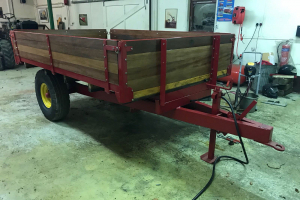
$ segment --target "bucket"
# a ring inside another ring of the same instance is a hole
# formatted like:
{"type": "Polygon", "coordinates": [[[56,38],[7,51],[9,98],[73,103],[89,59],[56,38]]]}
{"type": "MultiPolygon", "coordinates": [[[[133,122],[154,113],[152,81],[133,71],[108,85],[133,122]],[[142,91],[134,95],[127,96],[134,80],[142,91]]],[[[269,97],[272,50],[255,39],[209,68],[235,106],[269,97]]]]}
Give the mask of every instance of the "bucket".
{"type": "MultiPolygon", "coordinates": [[[[258,95],[257,95],[254,93],[248,93],[248,96],[243,98],[242,99],[239,106],[239,110],[245,110],[253,101],[254,100],[258,101],[256,100],[258,100],[258,95]]],[[[250,113],[255,112],[257,108],[256,109],[256,105],[248,112],[250,113]]]]}

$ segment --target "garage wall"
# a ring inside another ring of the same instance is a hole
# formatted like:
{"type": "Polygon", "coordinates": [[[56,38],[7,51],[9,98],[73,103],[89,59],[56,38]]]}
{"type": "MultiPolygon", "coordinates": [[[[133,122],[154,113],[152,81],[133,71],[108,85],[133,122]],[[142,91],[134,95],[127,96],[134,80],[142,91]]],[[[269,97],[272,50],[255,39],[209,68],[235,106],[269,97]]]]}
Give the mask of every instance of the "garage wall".
{"type": "Polygon", "coordinates": [[[152,0],[152,30],[157,30],[176,31],[188,31],[189,29],[189,0],[152,0]],[[175,29],[165,28],[165,10],[168,9],[174,9],[178,9],[177,24],[177,28],[175,29]]]}
{"type": "MultiPolygon", "coordinates": [[[[277,55],[276,51],[279,43],[284,40],[293,39],[294,43],[291,54],[300,75],[300,57],[296,54],[300,52],[300,40],[295,37],[297,25],[300,25],[300,15],[299,11],[300,4],[300,0],[287,0],[283,1],[279,0],[253,0],[249,1],[239,0],[235,0],[235,6],[246,6],[246,15],[243,27],[244,41],[245,44],[239,42],[238,54],[243,52],[250,40],[254,32],[256,23],[263,23],[260,33],[257,50],[259,52],[273,52],[276,56],[276,62],[277,60],[277,55]]],[[[235,33],[237,38],[239,29],[239,25],[234,25],[230,22],[216,22],[215,27],[215,32],[222,32],[235,33]]],[[[251,48],[256,48],[256,40],[253,40],[246,51],[251,51],[251,48]]],[[[254,61],[255,57],[253,56],[247,56],[244,62],[254,61]]],[[[258,30],[254,37],[255,39],[258,35],[258,30]]]]}
{"type": "MultiPolygon", "coordinates": [[[[26,19],[35,20],[36,17],[35,14],[34,0],[27,0],[25,4],[21,4],[20,1],[21,0],[13,0],[13,4],[16,18],[19,19],[26,19]]],[[[0,7],[2,7],[3,11],[3,13],[11,13],[13,12],[11,2],[11,0],[0,0],[0,7]]],[[[7,21],[8,20],[0,19],[0,22],[5,21],[7,21]]]]}
{"type": "MultiPolygon", "coordinates": [[[[57,27],[57,15],[62,15],[66,28],[70,27],[70,29],[95,29],[108,28],[133,29],[148,30],[149,26],[149,4],[144,0],[131,0],[109,1],[104,3],[102,2],[82,3],[76,4],[71,3],[72,0],[70,0],[70,6],[63,6],[63,0],[52,0],[53,8],[53,13],[55,28],[57,27]],[[79,14],[87,14],[88,26],[80,26],[79,21],[79,14]]],[[[36,0],[36,15],[38,19],[37,10],[39,8],[46,8],[47,0],[36,0]]],[[[51,23],[45,23],[49,28],[51,23]]]]}

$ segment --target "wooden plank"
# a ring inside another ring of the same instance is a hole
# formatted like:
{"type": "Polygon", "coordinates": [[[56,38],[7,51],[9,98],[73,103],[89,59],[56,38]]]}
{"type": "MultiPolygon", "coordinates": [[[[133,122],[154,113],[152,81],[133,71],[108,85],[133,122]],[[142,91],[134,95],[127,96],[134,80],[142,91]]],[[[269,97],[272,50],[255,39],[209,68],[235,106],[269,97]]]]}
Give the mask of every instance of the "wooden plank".
{"type": "MultiPolygon", "coordinates": [[[[74,64],[65,62],[59,60],[55,60],[54,58],[53,62],[55,67],[57,67],[63,69],[79,74],[92,78],[99,80],[105,81],[105,72],[102,70],[91,68],[86,67],[79,65],[74,64]]],[[[118,75],[113,73],[109,73],[109,82],[118,85],[118,75]]]]}
{"type": "Polygon", "coordinates": [[[52,43],[51,45],[51,49],[53,53],[54,52],[66,54],[75,56],[80,57],[103,61],[104,60],[103,55],[103,48],[101,49],[95,49],[83,47],[73,46],[69,45],[52,43]]]}
{"type": "MultiPolygon", "coordinates": [[[[77,65],[80,65],[89,68],[98,69],[102,71],[104,71],[104,62],[102,61],[86,58],[70,55],[54,52],[52,52],[53,58],[53,59],[77,65]]],[[[108,71],[111,73],[118,74],[118,65],[115,63],[109,63],[108,71]]]]}
{"type": "Polygon", "coordinates": [[[82,47],[86,48],[99,49],[103,50],[103,41],[102,39],[86,38],[82,38],[66,36],[63,36],[49,35],[50,43],[51,47],[53,45],[68,45],[76,47],[82,47]]]}
{"type": "MultiPolygon", "coordinates": [[[[167,39],[167,50],[178,49],[188,48],[201,46],[205,46],[212,45],[213,36],[203,36],[201,37],[195,37],[177,38],[173,38],[167,39]]],[[[128,55],[144,53],[149,52],[155,52],[160,51],[160,46],[161,48],[160,42],[161,44],[160,39],[154,39],[150,40],[146,40],[128,41],[127,44],[128,46],[132,46],[133,50],[128,52],[128,55]]],[[[232,44],[231,39],[235,36],[233,35],[222,35],[221,38],[221,44],[228,44],[228,43],[232,44]]]]}
{"type": "MultiPolygon", "coordinates": [[[[177,82],[182,80],[191,78],[195,76],[200,76],[204,74],[208,74],[210,72],[212,47],[210,46],[199,46],[201,47],[188,48],[184,49],[168,50],[167,53],[167,83],[177,82]]],[[[134,89],[135,91],[152,87],[159,86],[160,82],[160,52],[153,52],[151,53],[146,53],[140,54],[128,55],[127,59],[128,77],[128,85],[134,89]]],[[[230,64],[230,60],[231,54],[230,50],[232,46],[231,44],[222,44],[220,50],[219,66],[219,70],[227,69],[228,65],[230,64]]]]}
{"type": "Polygon", "coordinates": [[[49,57],[44,57],[39,55],[33,54],[27,52],[19,51],[21,58],[24,58],[38,62],[50,65],[50,61],[49,57]]]}
{"type": "MultiPolygon", "coordinates": [[[[180,81],[174,83],[170,83],[166,85],[166,90],[170,90],[176,88],[183,87],[181,86],[189,85],[195,83],[197,83],[209,78],[211,76],[208,74],[204,75],[198,76],[192,78],[180,81]]],[[[136,99],[153,95],[158,94],[160,91],[160,86],[156,87],[150,88],[147,89],[134,92],[134,99],[136,99]]],[[[218,71],[218,76],[222,76],[227,73],[227,70],[222,70],[224,71],[218,71]]]]}
{"type": "Polygon", "coordinates": [[[21,51],[37,55],[42,56],[48,58],[49,58],[49,51],[47,50],[39,49],[27,46],[22,45],[18,45],[19,52],[20,51],[21,51]]]}
{"type": "MultiPolygon", "coordinates": [[[[56,52],[52,52],[53,59],[67,63],[68,63],[80,66],[87,68],[97,69],[101,71],[105,71],[104,68],[104,63],[103,61],[87,58],[70,55],[56,52]]],[[[48,61],[49,59],[49,54],[48,50],[44,50],[31,47],[27,46],[19,45],[18,47],[20,51],[28,53],[42,57],[45,57],[48,61]]],[[[108,61],[109,61],[108,65],[108,69],[109,73],[116,74],[118,74],[118,71],[117,56],[115,52],[109,52],[108,57],[108,61]]],[[[56,68],[55,64],[54,65],[56,68]]]]}
{"type": "Polygon", "coordinates": [[[41,34],[37,33],[33,33],[21,32],[15,31],[16,39],[17,40],[21,39],[24,40],[37,41],[41,42],[45,42],[47,43],[46,35],[41,34]]]}
{"type": "Polygon", "coordinates": [[[101,38],[106,39],[107,37],[106,29],[82,29],[80,30],[23,30],[21,31],[28,32],[36,33],[49,34],[62,35],[75,36],[84,37],[101,38]]]}
{"type": "Polygon", "coordinates": [[[18,46],[19,45],[27,46],[39,49],[48,50],[48,45],[46,41],[44,42],[34,41],[28,40],[18,39],[17,42],[18,46]]]}
{"type": "Polygon", "coordinates": [[[138,30],[129,30],[117,29],[113,29],[111,30],[110,31],[111,39],[133,40],[137,39],[141,39],[160,38],[165,38],[182,37],[201,36],[205,36],[224,35],[232,35],[228,33],[222,33],[202,32],[189,32],[169,31],[158,31],[138,30]]]}

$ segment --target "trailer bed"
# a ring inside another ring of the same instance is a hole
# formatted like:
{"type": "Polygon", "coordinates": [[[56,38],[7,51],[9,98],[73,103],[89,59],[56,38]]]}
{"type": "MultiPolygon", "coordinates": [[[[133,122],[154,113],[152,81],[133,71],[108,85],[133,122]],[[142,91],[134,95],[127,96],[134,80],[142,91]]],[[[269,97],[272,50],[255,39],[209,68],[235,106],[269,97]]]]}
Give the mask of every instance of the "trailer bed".
{"type": "Polygon", "coordinates": [[[66,31],[56,30],[41,31],[39,30],[17,31],[12,31],[11,35],[15,51],[16,62],[21,61],[36,65],[50,70],[54,73],[59,73],[103,88],[109,92],[115,92],[120,103],[127,103],[137,99],[149,97],[160,93],[162,83],[164,83],[165,91],[168,92],[202,82],[211,78],[211,71],[213,60],[217,60],[217,77],[229,75],[231,71],[231,66],[234,38],[234,34],[189,32],[144,31],[132,30],[111,30],[110,35],[111,39],[107,39],[107,35],[106,30],[102,29],[96,30],[70,30],[66,31]],[[166,74],[161,77],[162,69],[162,59],[166,59],[166,74]],[[161,52],[163,40],[166,44],[165,52],[161,52]],[[216,59],[212,54],[217,51],[216,59]],[[166,82],[161,82],[164,77],[166,82]],[[217,38],[217,44],[214,43],[217,38]],[[161,57],[165,54],[165,58],[161,57]]]}

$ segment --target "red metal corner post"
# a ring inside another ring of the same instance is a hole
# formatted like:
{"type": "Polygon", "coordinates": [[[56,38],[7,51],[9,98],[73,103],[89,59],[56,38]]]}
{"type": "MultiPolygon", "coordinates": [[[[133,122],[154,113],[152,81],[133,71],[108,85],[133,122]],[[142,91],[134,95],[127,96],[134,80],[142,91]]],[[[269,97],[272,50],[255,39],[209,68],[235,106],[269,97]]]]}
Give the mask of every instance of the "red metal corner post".
{"type": "Polygon", "coordinates": [[[216,85],[217,81],[217,76],[218,68],[219,58],[220,42],[220,36],[213,36],[213,41],[212,52],[211,67],[210,80],[210,84],[216,85]]]}
{"type": "MultiPolygon", "coordinates": [[[[201,156],[201,159],[209,163],[213,163],[214,162],[216,158],[214,154],[215,150],[215,146],[216,140],[217,131],[213,129],[211,129],[210,133],[209,150],[209,151],[201,156]]],[[[222,93],[220,89],[218,88],[216,88],[213,93],[212,96],[213,100],[212,109],[212,115],[216,115],[219,114],[220,110],[220,104],[222,93]]]]}
{"type": "MultiPolygon", "coordinates": [[[[208,85],[212,85],[216,86],[217,83],[217,79],[218,67],[219,60],[220,40],[220,36],[213,36],[212,57],[211,63],[210,84],[208,85]]],[[[214,155],[217,131],[213,129],[211,129],[210,135],[209,150],[207,153],[202,155],[201,159],[209,163],[213,163],[214,162],[216,158],[214,155]]],[[[214,91],[212,95],[213,102],[212,109],[212,115],[217,115],[220,111],[220,103],[222,94],[220,89],[219,87],[215,87],[214,91]]]]}
{"type": "Polygon", "coordinates": [[[47,42],[49,54],[50,63],[51,67],[52,74],[54,75],[55,73],[54,69],[53,60],[51,48],[50,43],[49,35],[46,35],[47,42]]]}
{"type": "Polygon", "coordinates": [[[104,61],[105,75],[105,79],[106,83],[105,92],[109,94],[110,92],[109,76],[108,65],[108,58],[106,44],[107,46],[107,40],[104,39],[103,42],[103,51],[104,61]]]}
{"type": "Polygon", "coordinates": [[[127,46],[126,41],[119,41],[118,44],[118,68],[119,86],[119,90],[114,92],[116,92],[116,94],[117,98],[119,102],[119,103],[123,104],[124,103],[128,103],[134,100],[133,97],[133,91],[129,86],[128,88],[127,71],[127,52],[132,50],[133,48],[127,46]]]}
{"type": "Polygon", "coordinates": [[[234,48],[236,38],[234,37],[230,40],[232,41],[232,45],[231,56],[230,64],[227,69],[227,75],[231,75],[232,65],[233,63],[231,62],[233,62],[234,48]]]}
{"type": "Polygon", "coordinates": [[[167,58],[166,60],[167,52],[167,40],[165,39],[161,39],[161,66],[160,83],[160,105],[163,106],[165,105],[166,91],[166,66],[167,58]]]}
{"type": "Polygon", "coordinates": [[[17,42],[15,34],[15,32],[13,31],[10,32],[11,37],[11,41],[13,48],[14,56],[16,64],[19,64],[21,62],[20,57],[19,51],[18,49],[17,42]]]}

